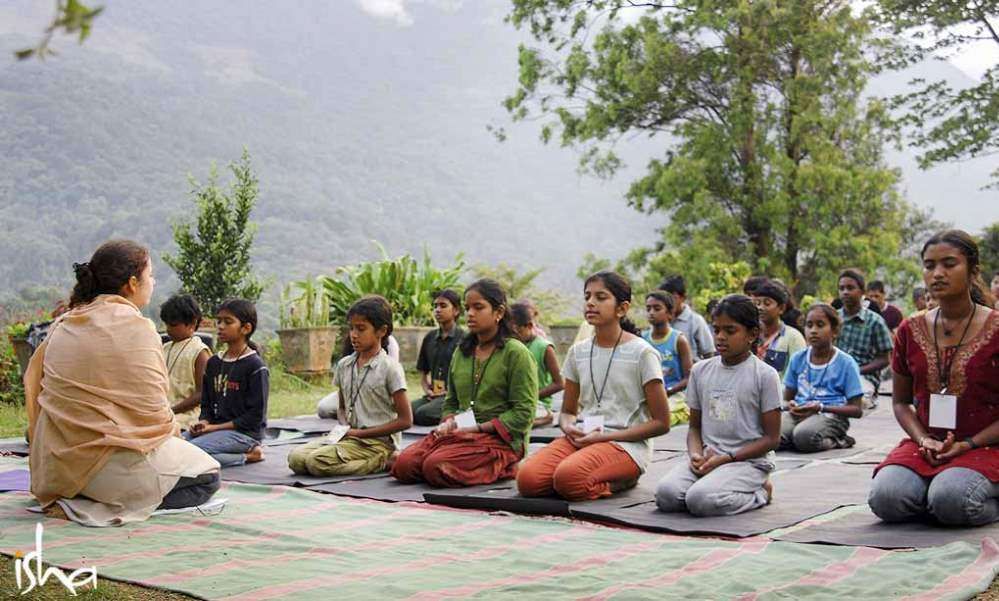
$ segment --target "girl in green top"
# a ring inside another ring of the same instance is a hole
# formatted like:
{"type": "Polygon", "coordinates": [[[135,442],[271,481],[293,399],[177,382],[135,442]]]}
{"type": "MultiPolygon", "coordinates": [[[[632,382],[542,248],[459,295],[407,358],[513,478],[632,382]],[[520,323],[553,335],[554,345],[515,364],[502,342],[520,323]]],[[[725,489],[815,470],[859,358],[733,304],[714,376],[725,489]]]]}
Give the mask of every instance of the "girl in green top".
{"type": "Polygon", "coordinates": [[[537,334],[531,305],[526,302],[513,303],[510,311],[515,335],[530,351],[537,365],[539,386],[537,412],[533,425],[537,427],[549,424],[553,421],[552,404],[551,396],[563,390],[564,386],[560,368],[555,352],[554,344],[537,334]]]}
{"type": "Polygon", "coordinates": [[[501,286],[492,279],[482,279],[471,284],[465,292],[466,321],[468,332],[452,359],[448,381],[448,392],[443,405],[441,423],[435,431],[402,452],[392,468],[392,476],[403,482],[425,482],[438,487],[457,487],[490,483],[515,476],[518,462],[524,455],[538,397],[537,367],[529,350],[519,341],[512,337],[506,295],[501,286]]]}

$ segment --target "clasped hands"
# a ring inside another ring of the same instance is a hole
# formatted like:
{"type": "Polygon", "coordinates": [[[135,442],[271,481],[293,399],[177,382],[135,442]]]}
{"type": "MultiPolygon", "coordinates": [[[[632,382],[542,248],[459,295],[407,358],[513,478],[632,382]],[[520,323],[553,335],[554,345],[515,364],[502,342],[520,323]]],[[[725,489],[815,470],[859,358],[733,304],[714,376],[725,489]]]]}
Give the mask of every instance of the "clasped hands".
{"type": "Polygon", "coordinates": [[[216,426],[206,421],[202,420],[190,426],[188,430],[191,436],[194,437],[209,433],[217,429],[216,426]]]}
{"type": "Polygon", "coordinates": [[[718,467],[734,461],[733,457],[728,454],[719,454],[709,447],[705,447],[704,452],[697,454],[691,454],[689,458],[690,468],[693,472],[699,476],[704,476],[718,467]]]}
{"type": "Polygon", "coordinates": [[[971,445],[965,441],[956,441],[953,432],[948,432],[947,437],[942,441],[933,438],[928,435],[924,435],[918,443],[920,455],[932,466],[938,466],[946,463],[971,449],[971,445]]]}
{"type": "Polygon", "coordinates": [[[602,430],[595,430],[585,434],[584,431],[573,424],[565,424],[560,427],[565,434],[565,438],[576,448],[582,448],[600,442],[605,442],[610,440],[602,430]]]}
{"type": "Polygon", "coordinates": [[[806,418],[819,413],[822,407],[821,403],[817,401],[807,402],[809,403],[799,404],[793,400],[788,402],[788,410],[791,415],[797,418],[806,418]]]}

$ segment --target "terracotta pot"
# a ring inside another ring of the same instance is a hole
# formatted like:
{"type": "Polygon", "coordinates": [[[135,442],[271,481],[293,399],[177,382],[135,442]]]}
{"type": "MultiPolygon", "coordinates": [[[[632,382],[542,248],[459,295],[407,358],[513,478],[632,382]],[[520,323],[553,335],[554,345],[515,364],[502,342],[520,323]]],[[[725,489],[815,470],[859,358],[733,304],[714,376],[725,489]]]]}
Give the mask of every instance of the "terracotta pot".
{"type": "Polygon", "coordinates": [[[398,343],[400,348],[400,363],[407,368],[414,368],[418,358],[420,347],[424,338],[428,332],[434,331],[437,328],[422,326],[398,326],[393,328],[393,335],[398,343]]]}
{"type": "Polygon", "coordinates": [[[547,327],[547,331],[551,342],[555,344],[555,349],[560,361],[564,358],[569,349],[575,341],[579,327],[575,325],[559,325],[547,327]]]}
{"type": "Polygon", "coordinates": [[[26,338],[10,338],[10,341],[20,368],[20,373],[22,378],[27,368],[30,360],[33,353],[32,349],[26,338]]]}
{"type": "Polygon", "coordinates": [[[337,337],[337,327],[312,327],[310,328],[296,328],[276,330],[281,342],[284,361],[289,372],[299,374],[313,374],[330,372],[331,361],[337,337]]]}

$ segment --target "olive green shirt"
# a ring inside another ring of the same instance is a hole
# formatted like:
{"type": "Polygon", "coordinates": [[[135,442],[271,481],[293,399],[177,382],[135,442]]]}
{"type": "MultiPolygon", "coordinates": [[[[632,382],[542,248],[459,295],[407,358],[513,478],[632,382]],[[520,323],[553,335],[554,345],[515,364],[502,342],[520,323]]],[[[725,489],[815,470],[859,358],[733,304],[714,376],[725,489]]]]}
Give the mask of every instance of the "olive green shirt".
{"type": "Polygon", "coordinates": [[[472,408],[477,423],[492,422],[498,434],[519,454],[524,453],[535,414],[538,392],[537,366],[530,351],[518,340],[507,338],[502,348],[496,348],[490,358],[485,361],[473,363],[474,353],[468,357],[459,349],[453,354],[448,381],[448,393],[442,406],[442,416],[446,417],[472,408]],[[478,387],[474,386],[473,369],[483,371],[478,387]]]}

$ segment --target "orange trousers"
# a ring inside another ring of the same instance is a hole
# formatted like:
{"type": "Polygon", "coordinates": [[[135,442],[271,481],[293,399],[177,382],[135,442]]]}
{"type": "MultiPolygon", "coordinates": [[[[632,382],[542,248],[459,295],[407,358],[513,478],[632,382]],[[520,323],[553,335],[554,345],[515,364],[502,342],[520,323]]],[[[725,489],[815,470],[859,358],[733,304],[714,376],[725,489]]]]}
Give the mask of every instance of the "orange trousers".
{"type": "Polygon", "coordinates": [[[612,443],[606,442],[596,443],[579,449],[563,437],[555,440],[523,462],[517,474],[517,484],[520,495],[527,497],[558,495],[570,501],[594,500],[635,485],[641,473],[638,466],[627,452],[612,443]]]}
{"type": "Polygon", "coordinates": [[[459,487],[491,483],[515,476],[520,457],[500,436],[490,433],[467,433],[461,432],[440,437],[430,434],[401,452],[391,469],[391,475],[404,483],[426,482],[435,487],[459,487]]]}

